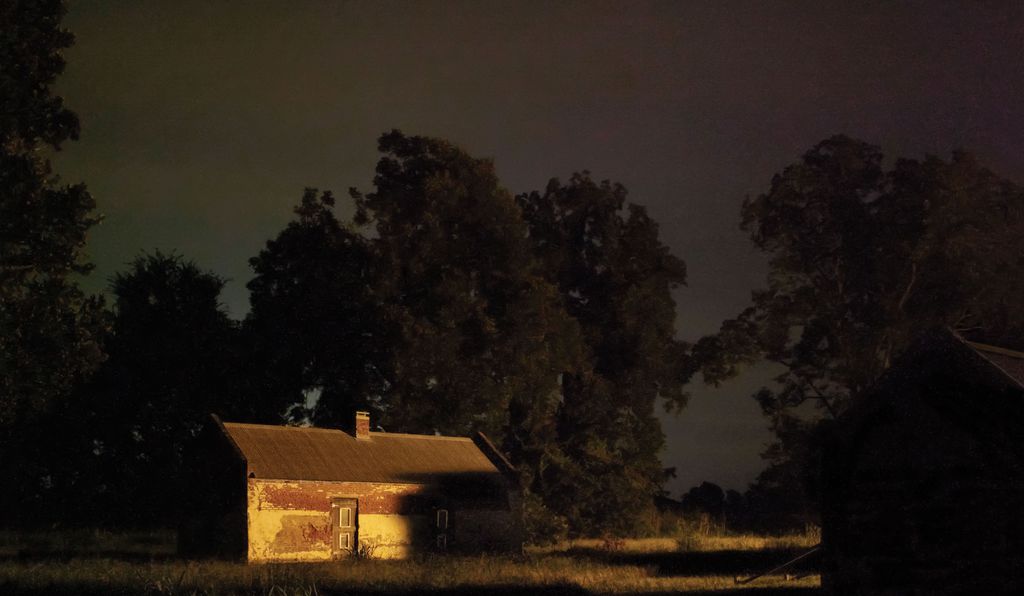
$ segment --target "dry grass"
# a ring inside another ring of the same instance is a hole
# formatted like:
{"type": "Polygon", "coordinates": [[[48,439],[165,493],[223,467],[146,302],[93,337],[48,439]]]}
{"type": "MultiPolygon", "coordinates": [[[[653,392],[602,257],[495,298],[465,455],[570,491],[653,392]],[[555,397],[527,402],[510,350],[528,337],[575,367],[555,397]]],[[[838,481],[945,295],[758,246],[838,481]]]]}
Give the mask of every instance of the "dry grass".
{"type": "MultiPolygon", "coordinates": [[[[699,533],[685,534],[678,538],[646,538],[625,540],[620,552],[633,553],[659,553],[679,551],[686,552],[741,551],[752,551],[798,549],[809,549],[820,543],[820,529],[811,526],[805,532],[773,536],[752,534],[716,533],[701,534],[699,533]]],[[[605,550],[605,542],[600,539],[580,539],[567,542],[554,547],[532,548],[528,550],[534,553],[551,553],[585,549],[590,550],[605,550]]]]}
{"type": "Polygon", "coordinates": [[[63,529],[58,531],[45,531],[23,532],[0,531],[0,559],[15,556],[22,556],[63,554],[94,557],[105,556],[145,558],[174,556],[176,548],[174,531],[113,532],[99,529],[63,529]]]}
{"type": "Polygon", "coordinates": [[[774,536],[747,534],[720,534],[684,536],[678,540],[680,549],[690,551],[743,551],[758,550],[809,549],[817,545],[821,540],[820,529],[814,527],[808,529],[803,533],[774,536]]]}
{"type": "MultiPolygon", "coordinates": [[[[0,557],[0,594],[235,594],[294,595],[416,593],[463,594],[482,592],[505,594],[626,594],[701,593],[738,590],[733,576],[764,570],[796,548],[806,547],[813,536],[788,537],[718,536],[680,550],[678,541],[670,539],[628,540],[616,551],[603,550],[601,541],[576,541],[556,549],[533,550],[521,556],[427,556],[405,561],[354,560],[317,564],[253,565],[214,561],[192,562],[159,558],[168,545],[152,545],[157,557],[146,560],[107,555],[103,549],[80,538],[84,553],[53,558],[7,554],[0,557]],[[783,549],[760,553],[750,548],[783,549]]],[[[794,581],[777,576],[761,579],[748,587],[784,589],[775,593],[805,593],[819,586],[817,575],[794,581]]],[[[129,553],[144,549],[127,538],[120,538],[114,544],[129,553]]],[[[0,546],[0,553],[9,552],[9,546],[0,546]]]]}

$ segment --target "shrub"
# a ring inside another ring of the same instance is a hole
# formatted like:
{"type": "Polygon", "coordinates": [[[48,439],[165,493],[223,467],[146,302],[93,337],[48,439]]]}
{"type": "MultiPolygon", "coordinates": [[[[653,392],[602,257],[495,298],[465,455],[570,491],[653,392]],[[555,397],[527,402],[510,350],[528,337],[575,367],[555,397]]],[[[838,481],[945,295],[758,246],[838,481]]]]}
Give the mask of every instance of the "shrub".
{"type": "Polygon", "coordinates": [[[568,534],[568,521],[563,517],[553,512],[544,505],[539,496],[525,491],[523,498],[523,514],[524,538],[527,544],[538,546],[545,546],[555,544],[564,541],[568,534]]]}

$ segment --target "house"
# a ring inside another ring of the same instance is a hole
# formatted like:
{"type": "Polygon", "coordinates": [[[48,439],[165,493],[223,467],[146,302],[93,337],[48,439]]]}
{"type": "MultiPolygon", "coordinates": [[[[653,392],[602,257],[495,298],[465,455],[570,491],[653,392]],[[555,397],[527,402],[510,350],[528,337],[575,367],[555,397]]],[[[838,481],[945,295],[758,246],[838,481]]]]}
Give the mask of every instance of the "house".
{"type": "Polygon", "coordinates": [[[831,594],[993,594],[1024,593],[1024,358],[1024,353],[967,341],[946,329],[926,334],[897,361],[870,392],[838,420],[834,439],[825,451],[822,485],[823,588],[831,594]]]}
{"type": "Polygon", "coordinates": [[[371,432],[368,413],[357,412],[353,433],[335,429],[231,423],[213,417],[198,438],[179,537],[180,552],[188,556],[217,556],[257,562],[278,561],[323,561],[356,554],[382,558],[400,558],[421,549],[476,551],[513,549],[521,546],[518,504],[510,464],[483,434],[470,438],[371,432]]]}

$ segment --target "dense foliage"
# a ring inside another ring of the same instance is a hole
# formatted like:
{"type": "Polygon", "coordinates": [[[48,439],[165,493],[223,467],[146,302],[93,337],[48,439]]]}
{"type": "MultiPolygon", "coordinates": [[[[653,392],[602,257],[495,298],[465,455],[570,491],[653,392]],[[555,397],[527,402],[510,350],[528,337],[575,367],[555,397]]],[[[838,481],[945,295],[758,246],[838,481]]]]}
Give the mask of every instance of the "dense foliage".
{"type": "Polygon", "coordinates": [[[99,221],[93,213],[94,201],[83,185],[61,185],[51,170],[47,151],[58,150],[64,141],[78,139],[79,120],[50,89],[65,65],[61,52],[72,44],[73,36],[58,26],[65,10],[60,1],[0,2],[0,129],[0,432],[41,413],[102,359],[96,336],[103,323],[99,303],[82,295],[73,278],[90,270],[82,255],[88,229],[99,221]]]}
{"type": "Polygon", "coordinates": [[[225,281],[178,256],[158,253],[138,257],[125,272],[117,273],[110,285],[116,302],[109,316],[112,326],[104,341],[106,359],[94,374],[73,388],[61,405],[40,418],[40,430],[24,437],[22,462],[30,463],[40,483],[23,485],[18,522],[45,521],[79,525],[167,526],[178,513],[179,493],[187,464],[185,452],[211,411],[244,418],[252,410],[239,388],[244,350],[237,323],[229,319],[217,299],[225,281]]]}
{"type": "Polygon", "coordinates": [[[340,224],[333,214],[334,196],[308,188],[295,211],[297,217],[250,262],[256,276],[249,282],[251,310],[244,323],[245,339],[249,347],[251,368],[246,373],[253,419],[279,420],[282,413],[293,419],[309,418],[318,425],[337,427],[351,422],[353,410],[374,407],[388,384],[383,353],[386,343],[381,306],[374,292],[369,241],[340,224]],[[319,396],[314,407],[306,402],[309,393],[319,396]]]}
{"type": "Polygon", "coordinates": [[[653,498],[666,478],[657,455],[665,442],[655,410],[659,398],[670,409],[682,409],[686,401],[680,369],[685,347],[675,339],[675,307],[670,290],[685,282],[685,265],[658,240],[658,228],[643,207],[626,202],[626,189],[610,182],[596,183],[586,173],[574,175],[566,186],[553,179],[543,193],[534,192],[517,197],[529,226],[531,245],[546,278],[558,289],[562,305],[581,330],[588,358],[563,372],[561,406],[558,413],[557,442],[568,456],[549,467],[537,481],[549,504],[573,520],[585,520],[590,528],[622,533],[636,532],[653,505],[653,498]]]}
{"type": "Polygon", "coordinates": [[[148,525],[159,523],[177,511],[178,493],[175,489],[182,480],[186,466],[185,450],[212,411],[228,415],[245,413],[246,405],[236,403],[240,348],[237,324],[228,317],[218,299],[225,280],[177,256],[158,253],[138,257],[127,270],[114,276],[110,286],[115,299],[113,332],[107,342],[108,357],[82,398],[91,401],[93,451],[107,475],[103,480],[108,497],[135,524],[148,525]]]}
{"type": "Polygon", "coordinates": [[[101,299],[86,296],[78,287],[75,279],[91,270],[82,253],[88,230],[100,220],[93,212],[95,203],[83,184],[65,185],[53,174],[48,156],[66,141],[78,139],[79,121],[51,89],[65,65],[61,52],[73,43],[73,35],[59,27],[65,9],[59,0],[42,0],[29,2],[0,1],[0,472],[7,488],[0,497],[0,508],[17,512],[19,503],[30,502],[53,485],[51,454],[34,440],[46,430],[46,418],[64,406],[70,391],[92,371],[103,358],[101,343],[107,320],[101,299]]]}
{"type": "Polygon", "coordinates": [[[759,499],[788,501],[790,510],[813,510],[806,488],[813,494],[820,445],[828,433],[827,421],[838,416],[870,386],[917,335],[935,326],[946,326],[966,335],[1004,343],[1024,329],[1024,311],[1020,299],[1024,285],[1024,190],[981,166],[968,154],[957,151],[949,162],[934,156],[923,160],[899,159],[887,170],[878,147],[838,135],[820,143],[772,179],[769,191],[743,203],[742,224],[758,248],[772,257],[765,288],[753,293],[753,304],[736,318],[723,323],[720,334],[700,340],[693,351],[705,363],[704,378],[715,383],[734,374],[740,365],[765,359],[780,368],[775,387],[762,389],[756,396],[778,439],[765,453],[770,465],[751,489],[759,499]]]}
{"type": "Polygon", "coordinates": [[[677,362],[684,348],[674,340],[674,307],[669,291],[685,279],[685,268],[657,239],[657,228],[642,208],[625,203],[625,189],[578,175],[565,187],[553,180],[546,192],[513,196],[499,184],[490,161],[474,158],[446,141],[392,132],[380,138],[381,157],[372,192],[351,191],[357,214],[351,225],[335,219],[333,194],[308,190],[296,210],[297,217],[252,262],[256,275],[250,284],[253,308],[245,327],[258,351],[260,385],[271,388],[267,398],[304,404],[290,413],[326,425],[345,425],[356,407],[373,410],[375,423],[391,431],[466,435],[482,430],[502,446],[518,469],[539,527],[578,534],[638,531],[665,477],[657,456],[664,442],[654,408],[659,397],[676,409],[685,404],[677,362]]]}

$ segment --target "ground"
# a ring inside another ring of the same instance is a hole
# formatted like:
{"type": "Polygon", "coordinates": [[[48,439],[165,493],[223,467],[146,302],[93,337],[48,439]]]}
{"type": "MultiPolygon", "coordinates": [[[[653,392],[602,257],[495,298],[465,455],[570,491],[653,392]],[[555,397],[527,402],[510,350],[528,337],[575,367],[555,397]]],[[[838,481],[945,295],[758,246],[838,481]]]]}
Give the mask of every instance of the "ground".
{"type": "Polygon", "coordinates": [[[787,572],[801,577],[792,580],[780,573],[739,586],[734,580],[773,568],[814,546],[818,538],[813,534],[780,537],[732,536],[627,540],[619,544],[594,540],[574,542],[547,549],[529,549],[524,555],[425,556],[406,561],[352,560],[331,563],[250,565],[215,561],[184,561],[174,558],[172,534],[116,534],[84,531],[28,535],[0,534],[0,594],[177,594],[227,594],[302,595],[426,593],[442,595],[487,594],[704,594],[716,592],[801,595],[818,594],[819,579],[813,555],[787,572]]]}

